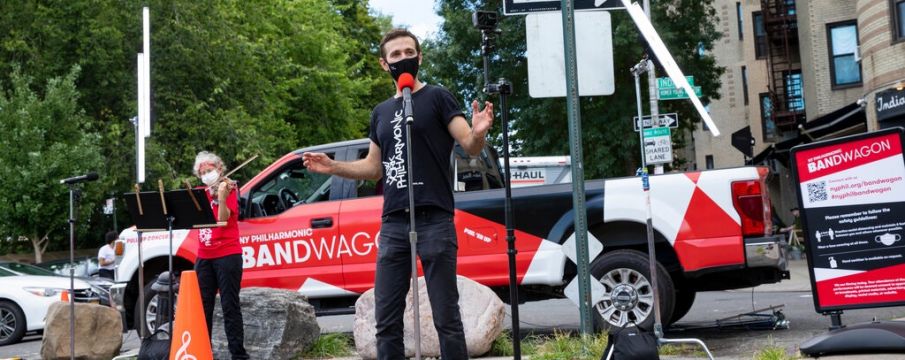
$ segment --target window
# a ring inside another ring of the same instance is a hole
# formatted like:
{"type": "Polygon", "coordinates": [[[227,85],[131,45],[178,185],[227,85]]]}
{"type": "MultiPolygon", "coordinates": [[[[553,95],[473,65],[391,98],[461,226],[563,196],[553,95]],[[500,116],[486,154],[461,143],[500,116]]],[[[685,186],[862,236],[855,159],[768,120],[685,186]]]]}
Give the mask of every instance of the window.
{"type": "Polygon", "coordinates": [[[772,116],[773,106],[769,93],[760,93],[759,96],[760,100],[762,124],[763,142],[776,142],[778,139],[778,132],[772,116]]]}
{"type": "Polygon", "coordinates": [[[742,88],[744,105],[749,105],[748,84],[748,76],[747,67],[742,65],[741,70],[742,84],[743,90],[742,88]]]}
{"type": "Polygon", "coordinates": [[[707,170],[714,169],[714,160],[712,155],[707,155],[705,156],[706,168],[707,170]]]}
{"type": "MultiPolygon", "coordinates": [[[[309,172],[302,164],[301,160],[291,163],[278,171],[261,185],[250,192],[251,205],[249,217],[274,216],[298,205],[330,200],[332,177],[328,175],[309,172]]],[[[328,154],[332,159],[334,154],[328,154]]]]}
{"type": "Polygon", "coordinates": [[[786,94],[786,106],[789,111],[803,111],[805,107],[803,95],[803,87],[801,70],[791,70],[783,72],[783,76],[786,94]]]}
{"type": "Polygon", "coordinates": [[[738,38],[739,40],[743,40],[743,27],[744,29],[743,20],[743,13],[742,6],[741,2],[736,2],[737,24],[738,38]]]}
{"type": "MultiPolygon", "coordinates": [[[[358,198],[379,195],[383,193],[382,183],[382,179],[380,180],[356,180],[356,197],[358,198]]],[[[363,149],[359,150],[358,160],[366,158],[369,152],[368,147],[363,149]]]]}
{"type": "Polygon", "coordinates": [[[891,8],[893,15],[893,23],[895,27],[894,32],[894,41],[905,41],[905,0],[891,0],[891,8]]]}
{"type": "Polygon", "coordinates": [[[474,156],[468,155],[460,146],[456,146],[453,153],[454,157],[454,171],[456,178],[455,191],[468,191],[494,189],[503,187],[500,166],[490,160],[498,158],[495,154],[486,154],[484,149],[480,155],[474,156]]]}
{"type": "Polygon", "coordinates": [[[755,53],[756,59],[762,59],[766,58],[767,46],[766,32],[765,31],[763,15],[761,12],[754,12],[752,17],[754,25],[754,37],[755,53]]]}
{"type": "Polygon", "coordinates": [[[861,66],[856,60],[856,53],[858,50],[858,38],[856,24],[853,20],[843,23],[827,24],[830,56],[830,61],[832,84],[833,87],[845,87],[861,84],[861,66]]]}

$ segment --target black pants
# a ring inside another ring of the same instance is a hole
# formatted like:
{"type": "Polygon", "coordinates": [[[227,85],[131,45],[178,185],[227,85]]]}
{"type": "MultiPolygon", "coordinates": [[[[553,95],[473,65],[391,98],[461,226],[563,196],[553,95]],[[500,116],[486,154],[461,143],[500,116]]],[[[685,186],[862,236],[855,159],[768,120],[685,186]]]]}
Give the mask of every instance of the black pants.
{"type": "MultiPolygon", "coordinates": [[[[416,229],[418,233],[417,252],[422,264],[433,315],[433,322],[439,336],[441,356],[443,360],[467,359],[467,351],[459,307],[456,274],[457,244],[453,216],[442,210],[425,211],[418,209],[416,213],[416,229]]],[[[375,284],[375,311],[377,326],[377,359],[401,359],[405,357],[403,338],[403,317],[406,295],[411,283],[410,243],[408,237],[410,227],[407,213],[384,216],[380,234],[375,284]]]]}
{"type": "Polygon", "coordinates": [[[212,259],[197,259],[195,268],[198,278],[202,301],[209,335],[212,335],[212,326],[214,306],[216,295],[219,289],[224,321],[224,326],[232,359],[250,359],[244,347],[244,330],[239,296],[242,274],[242,255],[236,254],[212,259]]]}
{"type": "Polygon", "coordinates": [[[114,270],[110,269],[99,269],[98,272],[98,277],[102,278],[106,278],[112,280],[114,280],[114,270]]]}

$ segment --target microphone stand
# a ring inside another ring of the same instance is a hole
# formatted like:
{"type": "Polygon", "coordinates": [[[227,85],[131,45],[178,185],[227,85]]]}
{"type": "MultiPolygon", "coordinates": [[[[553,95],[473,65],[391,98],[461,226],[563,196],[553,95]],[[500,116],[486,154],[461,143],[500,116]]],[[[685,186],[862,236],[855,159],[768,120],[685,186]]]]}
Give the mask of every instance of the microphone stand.
{"type": "Polygon", "coordinates": [[[77,187],[75,183],[69,183],[70,203],[70,216],[69,220],[70,228],[70,266],[69,270],[70,280],[69,298],[70,308],[70,359],[74,360],[75,345],[74,341],[75,321],[75,313],[74,272],[74,250],[77,210],[78,203],[81,196],[81,191],[77,187]]]}
{"type": "Polygon", "coordinates": [[[410,242],[411,270],[411,274],[412,278],[411,285],[413,296],[414,333],[415,343],[415,360],[421,360],[420,311],[417,265],[417,243],[418,235],[416,231],[414,193],[413,189],[412,160],[412,139],[411,141],[412,126],[414,121],[410,88],[406,87],[402,89],[403,95],[403,108],[406,127],[406,171],[409,205],[408,210],[409,214],[410,226],[409,238],[410,242]]]}
{"type": "Polygon", "coordinates": [[[489,79],[490,53],[495,47],[494,43],[496,36],[500,34],[501,30],[494,28],[490,29],[482,28],[482,56],[483,60],[484,90],[488,95],[499,94],[502,131],[504,166],[504,176],[503,180],[505,192],[504,207],[509,273],[510,304],[513,353],[513,358],[517,360],[521,358],[520,340],[518,287],[516,272],[516,258],[517,250],[515,246],[516,238],[514,232],[510,172],[510,164],[509,121],[508,98],[512,91],[511,85],[505,78],[500,78],[497,83],[490,83],[489,79]]]}

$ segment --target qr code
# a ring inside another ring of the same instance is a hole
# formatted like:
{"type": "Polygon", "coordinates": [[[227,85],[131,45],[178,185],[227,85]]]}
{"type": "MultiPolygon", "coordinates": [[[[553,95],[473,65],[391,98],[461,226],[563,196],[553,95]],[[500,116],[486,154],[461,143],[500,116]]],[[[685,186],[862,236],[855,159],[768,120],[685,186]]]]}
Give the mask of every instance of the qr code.
{"type": "Polygon", "coordinates": [[[819,181],[821,182],[807,183],[808,196],[809,202],[825,201],[827,200],[826,181],[819,181]]]}

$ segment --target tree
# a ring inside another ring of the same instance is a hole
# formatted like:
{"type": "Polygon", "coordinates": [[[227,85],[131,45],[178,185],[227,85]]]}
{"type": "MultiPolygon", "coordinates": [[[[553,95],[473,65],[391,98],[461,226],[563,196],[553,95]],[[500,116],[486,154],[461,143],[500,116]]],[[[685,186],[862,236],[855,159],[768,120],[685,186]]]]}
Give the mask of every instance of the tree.
{"type": "MultiPolygon", "coordinates": [[[[10,75],[9,88],[0,84],[0,128],[4,129],[5,136],[0,137],[0,203],[0,234],[16,239],[23,236],[32,242],[36,262],[40,262],[43,254],[53,239],[65,237],[68,229],[69,201],[67,188],[59,184],[57,180],[99,168],[102,162],[98,144],[100,136],[87,130],[89,120],[78,106],[79,93],[74,85],[80,69],[74,65],[67,75],[50,79],[40,95],[31,89],[32,79],[14,67],[10,75]]],[[[79,209],[80,214],[90,214],[101,193],[94,187],[85,187],[79,209]]],[[[80,234],[87,233],[82,226],[80,234]]]]}
{"type": "MultiPolygon", "coordinates": [[[[637,134],[632,130],[631,117],[637,114],[633,78],[627,70],[641,59],[642,49],[636,27],[624,11],[612,11],[615,82],[616,93],[606,97],[586,97],[580,99],[585,171],[587,177],[622,176],[632,174],[639,163],[640,153],[637,134]]],[[[499,26],[502,31],[491,59],[491,81],[504,77],[513,84],[514,93],[511,97],[511,141],[520,144],[519,155],[569,154],[565,98],[533,99],[529,97],[524,22],[524,16],[501,16],[499,26]]],[[[438,12],[446,21],[437,37],[425,44],[424,79],[444,85],[467,101],[480,96],[483,85],[480,32],[471,25],[471,13],[477,9],[502,12],[500,0],[440,0],[438,12]]],[[[711,49],[714,42],[722,36],[715,30],[716,17],[711,0],[663,0],[653,2],[653,18],[658,30],[677,61],[686,73],[695,75],[695,83],[703,88],[705,103],[719,96],[719,76],[723,69],[716,66],[713,57],[698,51],[711,49]]],[[[660,112],[680,112],[680,130],[692,130],[699,118],[690,105],[683,102],[660,102],[660,112]]],[[[677,131],[673,138],[676,147],[683,145],[682,131],[677,131]]],[[[556,51],[557,44],[550,44],[551,51],[556,51]]]]}
{"type": "MultiPolygon", "coordinates": [[[[367,0],[304,0],[282,1],[258,0],[230,0],[211,2],[159,0],[133,2],[90,0],[53,0],[48,2],[12,1],[0,2],[0,80],[8,81],[14,63],[38,85],[67,70],[68,64],[78,64],[82,70],[74,82],[82,94],[78,101],[88,119],[85,129],[101,136],[99,153],[103,154],[105,175],[96,186],[108,193],[128,192],[135,181],[134,131],[129,121],[136,114],[136,53],[141,52],[141,5],[148,4],[151,17],[151,66],[153,130],[146,147],[147,181],[165,180],[168,187],[181,186],[181,179],[191,179],[192,160],[199,150],[216,151],[231,167],[256,154],[261,156],[233,177],[244,181],[287,152],[308,145],[361,137],[366,133],[370,108],[391,94],[390,78],[376,65],[377,45],[390,20],[368,15],[367,0]]],[[[90,229],[98,240],[106,229],[100,214],[94,211],[90,229]]]]}

